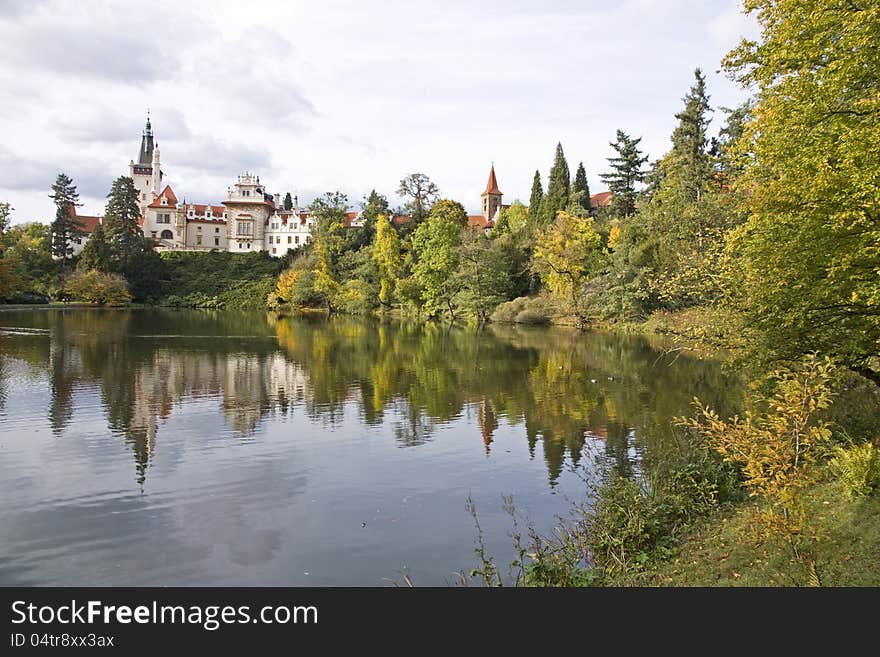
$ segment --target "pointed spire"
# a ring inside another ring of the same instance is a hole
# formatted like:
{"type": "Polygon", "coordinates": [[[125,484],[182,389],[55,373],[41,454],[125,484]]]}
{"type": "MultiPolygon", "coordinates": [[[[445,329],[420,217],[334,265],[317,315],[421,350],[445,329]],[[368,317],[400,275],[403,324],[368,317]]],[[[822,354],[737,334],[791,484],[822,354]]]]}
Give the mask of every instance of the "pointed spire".
{"type": "Polygon", "coordinates": [[[152,134],[150,118],[150,111],[148,107],[147,112],[147,117],[144,132],[144,136],[151,136],[152,134]]]}
{"type": "Polygon", "coordinates": [[[494,161],[491,166],[490,172],[486,188],[482,195],[500,195],[503,193],[499,190],[497,182],[494,167],[494,161]]]}

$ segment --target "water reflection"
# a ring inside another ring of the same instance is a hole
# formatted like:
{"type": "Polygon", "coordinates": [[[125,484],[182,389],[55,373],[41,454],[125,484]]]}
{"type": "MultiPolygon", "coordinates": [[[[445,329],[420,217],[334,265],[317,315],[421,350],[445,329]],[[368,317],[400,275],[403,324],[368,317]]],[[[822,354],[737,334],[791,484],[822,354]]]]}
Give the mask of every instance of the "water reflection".
{"type": "Polygon", "coordinates": [[[578,464],[586,443],[601,441],[607,459],[621,474],[631,473],[635,461],[660,451],[670,432],[669,418],[687,411],[695,394],[717,409],[732,409],[738,388],[715,363],[685,357],[665,358],[645,338],[499,326],[481,333],[443,326],[337,318],[330,320],[196,312],[66,310],[17,310],[0,313],[0,404],[5,404],[11,376],[7,361],[16,359],[46,372],[50,388],[48,418],[53,434],[61,437],[73,423],[77,390],[98,388],[108,430],[124,438],[134,458],[137,482],[143,486],[161,439],[162,426],[175,414],[186,414],[188,406],[204,399],[216,405],[229,431],[241,441],[253,440],[267,418],[302,413],[321,426],[332,427],[351,421],[346,410],[355,407],[360,425],[380,429],[401,448],[418,447],[436,438],[438,428],[459,420],[473,427],[474,439],[482,442],[486,456],[491,456],[499,426],[519,428],[534,459],[539,451],[553,487],[567,463],[578,464]]]}

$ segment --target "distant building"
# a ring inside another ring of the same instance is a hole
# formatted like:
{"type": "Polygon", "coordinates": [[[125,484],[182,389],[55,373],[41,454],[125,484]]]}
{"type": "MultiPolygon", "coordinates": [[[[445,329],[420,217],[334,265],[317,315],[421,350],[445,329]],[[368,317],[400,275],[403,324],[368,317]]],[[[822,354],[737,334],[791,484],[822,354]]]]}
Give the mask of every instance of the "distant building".
{"type": "MultiPolygon", "coordinates": [[[[130,161],[128,174],[134,182],[141,212],[140,224],[145,237],[152,239],[157,250],[186,251],[202,251],[219,250],[240,253],[263,251],[279,257],[308,243],[317,220],[307,209],[299,207],[296,196],[291,210],[284,210],[280,193],[269,194],[259,176],[245,171],[227,190],[226,199],[218,203],[206,204],[182,202],[170,185],[163,184],[164,174],[161,169],[160,152],[148,115],[143,132],[137,158],[130,161]]],[[[502,193],[499,188],[493,162],[485,189],[481,195],[482,214],[468,216],[468,226],[486,231],[494,227],[501,210],[510,207],[502,204],[502,193]]],[[[93,229],[103,218],[79,215],[85,236],[73,240],[74,255],[79,254],[93,229]]],[[[344,220],[345,227],[359,227],[364,224],[360,212],[348,212],[344,220]]],[[[404,224],[411,218],[405,215],[394,215],[390,220],[397,226],[404,224]]]]}

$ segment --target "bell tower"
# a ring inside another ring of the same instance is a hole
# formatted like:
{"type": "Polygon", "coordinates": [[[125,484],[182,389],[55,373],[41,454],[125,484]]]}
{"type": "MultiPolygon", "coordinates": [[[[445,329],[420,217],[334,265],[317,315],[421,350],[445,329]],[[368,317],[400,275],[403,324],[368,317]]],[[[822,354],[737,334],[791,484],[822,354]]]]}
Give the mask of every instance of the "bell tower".
{"type": "Polygon", "coordinates": [[[486,221],[494,220],[501,206],[502,197],[502,193],[498,187],[493,163],[491,167],[487,184],[485,190],[482,194],[482,213],[486,221]]]}

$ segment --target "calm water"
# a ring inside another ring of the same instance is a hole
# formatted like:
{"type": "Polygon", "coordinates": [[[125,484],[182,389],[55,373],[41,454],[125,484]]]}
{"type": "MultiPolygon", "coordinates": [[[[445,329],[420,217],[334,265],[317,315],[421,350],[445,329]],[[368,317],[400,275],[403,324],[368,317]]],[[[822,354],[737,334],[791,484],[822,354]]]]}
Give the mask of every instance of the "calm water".
{"type": "Polygon", "coordinates": [[[503,512],[501,496],[513,494],[517,508],[543,530],[586,493],[584,481],[606,466],[633,473],[645,459],[658,458],[669,437],[669,418],[686,413],[695,394],[721,409],[729,408],[738,388],[714,362],[660,354],[643,338],[495,326],[484,332],[342,318],[313,320],[202,312],[6,309],[0,319],[0,585],[387,585],[406,569],[417,585],[453,583],[455,571],[473,567],[474,528],[464,502],[473,495],[489,548],[503,565],[511,559],[510,520],[503,512]]]}

